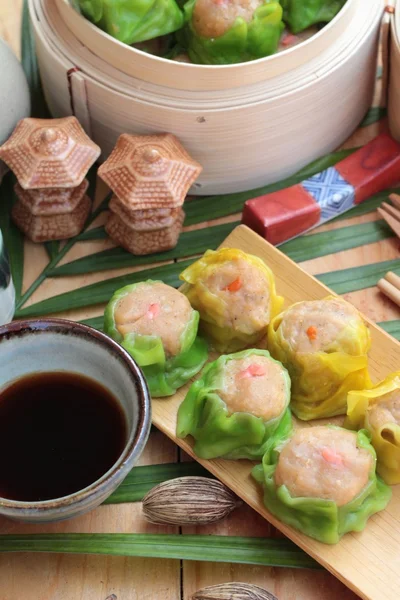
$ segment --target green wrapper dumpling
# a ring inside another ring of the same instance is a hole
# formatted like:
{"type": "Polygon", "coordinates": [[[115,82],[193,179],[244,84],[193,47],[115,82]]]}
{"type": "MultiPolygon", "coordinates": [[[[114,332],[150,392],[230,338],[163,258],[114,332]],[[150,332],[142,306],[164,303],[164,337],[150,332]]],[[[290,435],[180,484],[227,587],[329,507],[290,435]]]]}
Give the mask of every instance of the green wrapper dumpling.
{"type": "Polygon", "coordinates": [[[370,333],[359,312],[350,304],[340,298],[330,296],[322,300],[298,302],[272,320],[268,332],[268,347],[273,357],[283,363],[290,373],[292,384],[292,410],[300,419],[307,420],[324,417],[329,417],[346,413],[347,393],[351,390],[364,389],[370,386],[367,364],[370,345],[370,333]]]}
{"type": "Polygon", "coordinates": [[[308,28],[313,25],[321,23],[328,23],[336,16],[346,2],[346,0],[279,0],[283,9],[283,20],[290,28],[293,33],[298,33],[308,28]]]}
{"type": "Polygon", "coordinates": [[[292,424],[290,411],[288,407],[290,398],[290,380],[286,369],[278,362],[272,359],[267,351],[253,349],[230,355],[223,355],[205,368],[200,379],[192,384],[186,397],[179,409],[177,423],[177,436],[181,438],[192,435],[196,441],[193,451],[201,458],[257,458],[263,455],[267,441],[273,436],[281,439],[290,433],[292,424]]]}
{"type": "Polygon", "coordinates": [[[177,290],[159,281],[148,281],[127,286],[115,292],[105,311],[104,329],[107,334],[121,344],[131,355],[143,370],[152,396],[158,397],[171,395],[199,371],[207,360],[208,354],[206,342],[197,336],[199,317],[198,311],[193,310],[187,298],[177,290]]]}
{"type": "Polygon", "coordinates": [[[176,31],[182,27],[184,20],[183,13],[174,0],[77,0],[83,14],[105,32],[128,45],[156,38],[176,31]]]}
{"type": "Polygon", "coordinates": [[[267,334],[267,327],[271,319],[279,313],[284,301],[276,292],[274,275],[267,265],[259,258],[237,249],[223,248],[216,251],[209,250],[202,257],[187,268],[179,277],[185,282],[182,290],[194,308],[200,312],[201,328],[219,352],[233,352],[256,345],[267,334]]]}
{"type": "Polygon", "coordinates": [[[262,464],[253,469],[253,476],[265,487],[264,502],[268,510],[283,522],[313,538],[325,543],[332,544],[337,543],[344,534],[350,531],[361,531],[371,515],[385,508],[391,498],[391,488],[376,476],[376,454],[365,431],[353,432],[335,426],[317,426],[297,430],[288,442],[281,444],[269,444],[262,464]]]}
{"type": "Polygon", "coordinates": [[[187,23],[183,31],[182,37],[190,58],[194,63],[207,64],[231,64],[261,58],[272,54],[277,51],[280,39],[284,26],[282,20],[282,9],[279,2],[264,0],[189,0],[184,7],[185,19],[187,23]]]}

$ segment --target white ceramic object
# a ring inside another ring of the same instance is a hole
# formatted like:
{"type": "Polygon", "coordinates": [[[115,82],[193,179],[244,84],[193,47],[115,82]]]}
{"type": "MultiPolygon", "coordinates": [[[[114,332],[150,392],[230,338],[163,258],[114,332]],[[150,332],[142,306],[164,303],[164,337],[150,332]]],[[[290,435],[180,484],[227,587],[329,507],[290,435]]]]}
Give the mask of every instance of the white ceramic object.
{"type": "Polygon", "coordinates": [[[192,192],[199,194],[225,193],[254,188],[288,176],[316,158],[336,148],[357,126],[370,105],[374,85],[379,27],[383,10],[383,0],[349,0],[340,14],[316,36],[280,54],[248,63],[228,66],[203,66],[177,63],[154,57],[120,43],[101,31],[75,12],[66,0],[29,0],[31,16],[36,38],[38,56],[46,98],[53,116],[63,116],[73,112],[103,151],[103,158],[109,154],[119,134],[124,132],[141,134],[168,131],[174,133],[204,169],[192,192]]]}
{"type": "Polygon", "coordinates": [[[46,522],[62,520],[80,515],[100,505],[120,484],[132,468],[144,448],[151,426],[151,413],[149,392],[141,371],[135,362],[121,346],[105,335],[87,326],[60,319],[43,319],[39,320],[18,321],[0,328],[0,390],[20,377],[39,372],[66,371],[85,375],[106,387],[120,403],[125,415],[129,437],[122,455],[111,469],[98,480],[83,490],[59,499],[40,502],[23,502],[0,498],[0,515],[19,520],[30,522],[46,522]]]}
{"type": "Polygon", "coordinates": [[[1,67],[0,72],[1,81],[0,86],[0,145],[6,141],[13,131],[18,121],[23,118],[29,116],[30,112],[30,97],[29,90],[25,75],[21,66],[17,58],[5,41],[0,38],[0,63],[1,67]]]}
{"type": "Polygon", "coordinates": [[[4,244],[2,233],[0,232],[0,326],[10,322],[13,318],[15,310],[15,290],[11,275],[8,254],[4,244]]]}

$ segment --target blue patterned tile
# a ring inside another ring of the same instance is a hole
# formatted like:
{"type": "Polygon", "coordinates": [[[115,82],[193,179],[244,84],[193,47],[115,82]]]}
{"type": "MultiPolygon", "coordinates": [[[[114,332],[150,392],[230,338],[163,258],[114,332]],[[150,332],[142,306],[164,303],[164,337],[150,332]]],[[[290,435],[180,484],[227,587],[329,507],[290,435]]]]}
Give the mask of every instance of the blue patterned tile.
{"type": "Polygon", "coordinates": [[[344,212],[355,205],[355,191],[352,185],[347,182],[334,167],[332,167],[316,175],[303,182],[302,185],[314,198],[321,208],[321,222],[330,219],[344,212]]]}

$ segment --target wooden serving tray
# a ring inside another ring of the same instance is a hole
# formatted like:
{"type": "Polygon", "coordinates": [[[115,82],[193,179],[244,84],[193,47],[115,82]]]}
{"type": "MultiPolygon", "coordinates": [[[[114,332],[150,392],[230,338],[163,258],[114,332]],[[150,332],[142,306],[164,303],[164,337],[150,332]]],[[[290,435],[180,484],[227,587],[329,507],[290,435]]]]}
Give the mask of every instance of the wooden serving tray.
{"type": "MultiPolygon", "coordinates": [[[[177,410],[187,390],[185,386],[174,396],[168,399],[153,400],[153,423],[188,453],[228,486],[247,503],[342,581],[358,595],[367,600],[400,600],[400,486],[393,487],[393,497],[387,509],[370,519],[364,532],[346,534],[338,545],[330,546],[315,541],[280,522],[265,509],[262,502],[262,491],[249,474],[253,465],[249,461],[199,460],[193,453],[191,443],[175,437],[177,410]]],[[[303,300],[312,300],[322,298],[332,292],[327,287],[305,272],[282,253],[243,225],[236,228],[223,243],[222,247],[233,247],[258,256],[270,266],[276,277],[278,293],[285,297],[286,305],[303,300]]],[[[389,373],[400,369],[400,343],[366,318],[372,337],[372,348],[370,354],[370,371],[374,381],[382,379],[389,373]]],[[[300,426],[307,426],[297,421],[300,426]]]]}

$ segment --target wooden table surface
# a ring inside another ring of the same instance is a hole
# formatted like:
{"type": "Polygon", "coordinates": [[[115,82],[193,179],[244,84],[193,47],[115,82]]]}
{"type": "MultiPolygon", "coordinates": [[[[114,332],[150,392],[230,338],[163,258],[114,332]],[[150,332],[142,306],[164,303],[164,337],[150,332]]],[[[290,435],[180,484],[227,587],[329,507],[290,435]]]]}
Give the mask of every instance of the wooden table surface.
{"type": "MultiPolygon", "coordinates": [[[[229,581],[241,581],[259,585],[271,591],[281,600],[355,600],[356,596],[331,575],[325,572],[269,568],[245,565],[151,559],[137,559],[118,557],[84,556],[40,554],[6,554],[0,557],[0,600],[104,600],[113,593],[119,600],[189,600],[192,594],[201,587],[229,581]]],[[[46,526],[46,532],[140,532],[179,533],[177,528],[165,528],[146,524],[142,517],[140,503],[103,506],[87,515],[69,522],[46,526]]],[[[395,238],[301,263],[304,269],[313,274],[399,258],[399,243],[395,238]]],[[[183,533],[259,536],[279,536],[269,524],[245,505],[219,525],[200,529],[184,528],[183,533]]],[[[400,310],[383,297],[375,287],[345,295],[348,299],[373,320],[380,321],[400,318],[400,310]]],[[[0,0],[0,34],[18,54],[21,0],[0,0]]],[[[175,445],[159,432],[154,432],[151,436],[139,464],[168,463],[184,459],[175,445]]],[[[101,273],[47,280],[33,295],[29,303],[103,279],[105,274],[101,273]]],[[[48,260],[42,247],[27,242],[24,290],[34,280],[48,260]]],[[[110,247],[110,241],[104,240],[83,244],[77,244],[65,260],[69,261],[82,255],[110,247]]],[[[0,533],[24,533],[37,531],[37,526],[21,525],[0,518],[0,533]]],[[[357,133],[345,145],[351,147],[364,143],[376,134],[378,126],[370,126],[357,133]]],[[[348,224],[365,223],[378,219],[376,213],[369,214],[320,228],[328,230],[348,224]]],[[[68,318],[87,318],[98,314],[98,308],[69,312],[68,318]]],[[[133,269],[120,269],[114,275],[128,273],[133,269]]]]}

